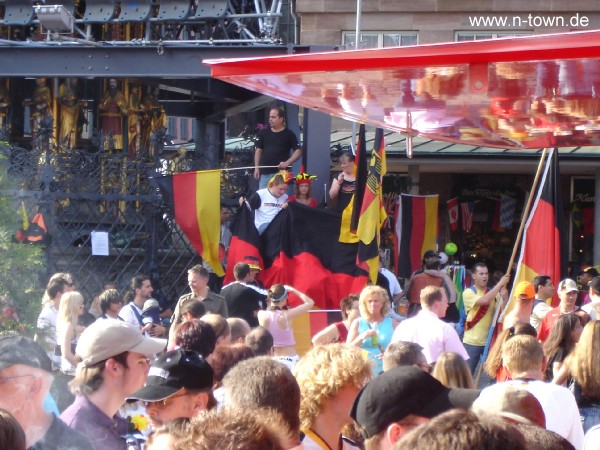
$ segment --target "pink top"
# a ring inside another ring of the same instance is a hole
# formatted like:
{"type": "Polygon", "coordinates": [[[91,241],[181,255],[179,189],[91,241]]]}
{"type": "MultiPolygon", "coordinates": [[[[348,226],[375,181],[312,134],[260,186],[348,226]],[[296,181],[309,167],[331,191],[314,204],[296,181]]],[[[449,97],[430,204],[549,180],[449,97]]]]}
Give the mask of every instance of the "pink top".
{"type": "Polygon", "coordinates": [[[269,316],[270,322],[268,330],[272,334],[274,343],[273,346],[276,347],[283,347],[294,346],[296,342],[295,341],[292,328],[288,327],[287,318],[284,314],[286,318],[286,328],[282,329],[278,324],[279,316],[285,311],[279,310],[275,310],[273,311],[267,311],[269,316]]]}

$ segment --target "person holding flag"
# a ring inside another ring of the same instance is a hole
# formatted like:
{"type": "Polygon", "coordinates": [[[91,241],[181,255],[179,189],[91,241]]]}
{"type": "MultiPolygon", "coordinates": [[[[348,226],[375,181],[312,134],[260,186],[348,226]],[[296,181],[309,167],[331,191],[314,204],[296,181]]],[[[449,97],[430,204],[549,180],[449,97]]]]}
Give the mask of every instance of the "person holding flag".
{"type": "Polygon", "coordinates": [[[487,339],[494,315],[495,308],[500,304],[508,300],[508,291],[506,287],[510,279],[509,275],[504,275],[491,289],[487,287],[489,275],[488,269],[485,263],[479,262],[474,265],[472,272],[473,285],[462,293],[466,314],[466,318],[463,342],[469,357],[468,363],[471,371],[474,376],[485,348],[487,339]]]}

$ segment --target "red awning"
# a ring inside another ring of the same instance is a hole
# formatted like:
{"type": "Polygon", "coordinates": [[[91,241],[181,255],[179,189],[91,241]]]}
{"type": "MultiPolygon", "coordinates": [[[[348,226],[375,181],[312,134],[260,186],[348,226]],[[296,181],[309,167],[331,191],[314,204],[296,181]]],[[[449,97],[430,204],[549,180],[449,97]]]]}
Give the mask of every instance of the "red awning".
{"type": "Polygon", "coordinates": [[[290,55],[272,57],[222,60],[205,60],[212,68],[213,77],[289,102],[347,119],[402,132],[417,133],[432,139],[491,147],[514,148],[566,147],[600,145],[600,30],[569,33],[403,47],[290,55]]]}

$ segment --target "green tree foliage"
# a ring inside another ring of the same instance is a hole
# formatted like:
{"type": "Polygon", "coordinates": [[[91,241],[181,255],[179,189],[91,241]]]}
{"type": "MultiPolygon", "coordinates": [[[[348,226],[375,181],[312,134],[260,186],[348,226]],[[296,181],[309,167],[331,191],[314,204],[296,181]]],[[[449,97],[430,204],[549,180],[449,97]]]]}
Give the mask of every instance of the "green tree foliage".
{"type": "Polygon", "coordinates": [[[32,244],[25,244],[15,241],[14,237],[17,229],[23,225],[23,220],[18,211],[19,203],[14,195],[14,184],[7,173],[6,168],[6,158],[0,154],[0,331],[13,330],[32,332],[35,327],[37,316],[41,308],[41,300],[43,292],[39,287],[39,273],[43,266],[43,247],[32,244]]]}

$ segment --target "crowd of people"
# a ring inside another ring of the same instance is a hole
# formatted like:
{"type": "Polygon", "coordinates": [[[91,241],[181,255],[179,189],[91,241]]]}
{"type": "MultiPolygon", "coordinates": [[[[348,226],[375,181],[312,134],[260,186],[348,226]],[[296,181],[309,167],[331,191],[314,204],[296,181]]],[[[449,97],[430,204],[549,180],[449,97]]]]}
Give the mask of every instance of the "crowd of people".
{"type": "Polygon", "coordinates": [[[600,366],[596,363],[600,349],[600,325],[589,317],[600,303],[600,277],[591,278],[583,307],[579,307],[579,288],[572,279],[561,280],[556,289],[560,302],[556,308],[539,308],[539,302],[552,301],[546,275],[518,284],[513,290],[514,304],[484,361],[479,338],[492,328],[492,304],[507,301],[508,276],[489,285],[487,266],[478,262],[471,271],[472,284],[462,293],[466,308],[464,332],[446,316],[449,306],[448,282],[425,286],[419,292],[420,305],[406,317],[393,314],[393,304],[386,289],[373,284],[339,301],[343,320],[325,327],[313,336],[311,350],[300,356],[295,346],[294,319],[314,308],[314,300],[292,286],[277,284],[265,290],[249,283],[251,259],[235,264],[235,282],[223,287],[220,295],[208,289],[209,272],[199,265],[188,269],[189,294],[183,295],[172,308],[157,305],[150,279],[140,274],[132,279],[124,296],[110,282],[88,308],[71,275],[63,273],[53,276],[46,287],[35,339],[11,333],[0,337],[0,440],[1,448],[29,449],[306,449],[495,448],[593,449],[600,444],[600,366]],[[475,385],[479,366],[491,377],[482,391],[475,385]],[[172,312],[170,329],[160,317],[172,312]]]}

